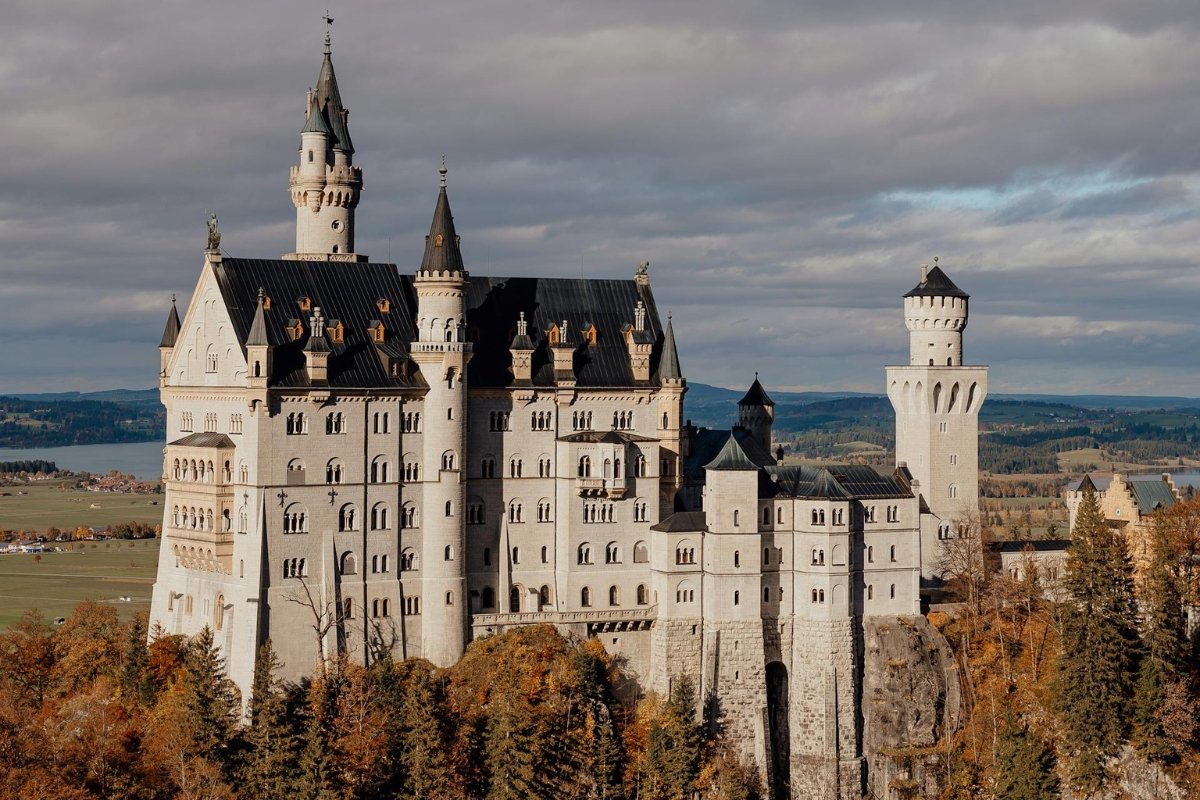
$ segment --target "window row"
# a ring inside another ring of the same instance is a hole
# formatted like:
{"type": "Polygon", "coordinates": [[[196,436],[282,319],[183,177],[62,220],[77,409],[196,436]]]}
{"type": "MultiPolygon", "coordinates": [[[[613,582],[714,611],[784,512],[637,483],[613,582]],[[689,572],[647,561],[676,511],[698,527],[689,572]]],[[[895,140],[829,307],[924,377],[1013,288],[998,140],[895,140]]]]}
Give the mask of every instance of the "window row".
{"type": "MultiPolygon", "coordinates": [[[[175,481],[187,481],[203,483],[212,483],[218,479],[218,472],[212,460],[180,459],[173,459],[172,476],[175,481]]],[[[221,469],[219,477],[222,483],[230,483],[232,478],[230,461],[225,460],[221,469]]]]}
{"type": "Polygon", "coordinates": [[[286,418],[286,435],[302,435],[308,433],[308,419],[305,413],[301,412],[290,412],[286,418]]]}
{"type": "MultiPolygon", "coordinates": [[[[215,521],[213,509],[173,506],[172,513],[172,524],[174,528],[204,531],[212,531],[217,530],[214,526],[215,521]]],[[[221,532],[229,532],[232,528],[231,510],[225,509],[221,516],[221,532]]]]}
{"type": "MultiPolygon", "coordinates": [[[[866,585],[866,600],[874,600],[874,585],[866,585]]],[[[889,591],[889,599],[895,599],[896,595],[896,584],[890,584],[889,591]]]]}
{"type": "MultiPolygon", "coordinates": [[[[618,542],[609,542],[605,548],[605,564],[617,564],[622,563],[622,548],[618,542]]],[[[589,565],[594,564],[592,543],[584,542],[577,548],[577,565],[589,565]]],[[[638,540],[635,544],[633,550],[633,563],[647,563],[649,559],[646,542],[638,540]]]]}
{"type": "MultiPolygon", "coordinates": [[[[608,607],[618,607],[622,605],[620,587],[613,585],[608,588],[608,607]]],[[[649,605],[649,592],[645,584],[639,584],[636,589],[635,598],[636,605],[640,606],[649,605]]],[[[580,597],[580,605],[585,609],[593,606],[592,589],[586,586],[581,588],[580,597]]]]}
{"type": "MultiPolygon", "coordinates": [[[[601,465],[601,473],[597,476],[607,479],[629,477],[646,477],[648,473],[645,456],[639,455],[633,460],[632,471],[628,477],[622,471],[622,462],[620,458],[613,460],[605,459],[601,465]]],[[[591,455],[584,455],[579,458],[577,469],[577,476],[583,478],[590,478],[593,474],[593,467],[591,455]]],[[[668,474],[665,470],[663,474],[668,474]]]]}

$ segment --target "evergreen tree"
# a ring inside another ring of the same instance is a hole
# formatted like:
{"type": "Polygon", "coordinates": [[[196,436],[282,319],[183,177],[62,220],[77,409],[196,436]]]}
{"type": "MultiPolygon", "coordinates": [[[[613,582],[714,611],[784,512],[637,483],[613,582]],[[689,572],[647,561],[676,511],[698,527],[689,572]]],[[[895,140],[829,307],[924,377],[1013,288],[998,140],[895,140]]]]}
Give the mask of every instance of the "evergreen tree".
{"type": "Polygon", "coordinates": [[[255,666],[250,706],[251,724],[246,733],[247,751],[241,767],[241,777],[246,800],[272,800],[289,796],[293,790],[296,738],[288,719],[286,701],[275,676],[280,664],[268,639],[260,648],[255,666]]]}
{"type": "Polygon", "coordinates": [[[1072,544],[1068,554],[1064,584],[1069,597],[1063,609],[1061,666],[1057,683],[1058,712],[1063,726],[1064,744],[1072,756],[1072,784],[1083,793],[1092,793],[1104,784],[1106,759],[1115,754],[1126,739],[1140,645],[1137,626],[1137,610],[1133,589],[1132,568],[1122,533],[1107,526],[1094,492],[1087,491],[1079,509],[1072,544]]]}
{"type": "Polygon", "coordinates": [[[696,691],[691,677],[685,675],[677,678],[673,685],[668,705],[671,745],[668,755],[666,779],[673,797],[690,797],[699,773],[701,744],[702,740],[700,726],[696,721],[696,691]]]}
{"type": "Polygon", "coordinates": [[[233,744],[240,712],[240,703],[235,686],[225,673],[224,662],[215,644],[212,629],[206,627],[187,644],[184,666],[185,703],[191,723],[196,754],[218,764],[229,764],[227,754],[233,744]]]}
{"type": "Polygon", "coordinates": [[[300,758],[298,795],[306,800],[337,800],[337,792],[332,788],[333,770],[330,748],[331,717],[335,712],[337,696],[336,671],[325,669],[326,677],[314,679],[309,688],[303,736],[303,747],[300,758]]]}
{"type": "Polygon", "coordinates": [[[534,709],[515,687],[505,687],[502,692],[494,696],[489,710],[485,746],[486,769],[489,774],[488,800],[523,800],[527,798],[555,797],[546,782],[548,764],[538,757],[544,752],[544,742],[537,728],[534,709]]]}
{"type": "Polygon", "coordinates": [[[458,782],[448,755],[446,727],[449,714],[443,699],[437,691],[429,663],[423,662],[413,666],[404,682],[400,708],[402,724],[400,761],[405,790],[401,796],[418,798],[422,800],[454,796],[452,789],[458,782]]]}
{"type": "Polygon", "coordinates": [[[1134,719],[1131,740],[1135,748],[1149,758],[1164,763],[1174,760],[1177,754],[1177,745],[1163,728],[1163,710],[1166,706],[1168,685],[1180,679],[1185,665],[1188,646],[1184,622],[1182,587],[1178,560],[1167,531],[1167,522],[1161,515],[1155,521],[1151,534],[1152,557],[1145,576],[1142,594],[1144,656],[1139,672],[1134,699],[1134,719]]]}
{"type": "Polygon", "coordinates": [[[1056,761],[1053,751],[1039,738],[1031,733],[1024,727],[1015,724],[1010,713],[1007,723],[997,742],[995,797],[999,800],[1056,800],[1059,796],[1059,781],[1055,771],[1056,761]]]}
{"type": "Polygon", "coordinates": [[[127,706],[145,708],[152,704],[154,697],[154,684],[150,673],[148,644],[147,615],[139,612],[131,621],[127,630],[119,670],[118,681],[122,699],[127,706]]]}

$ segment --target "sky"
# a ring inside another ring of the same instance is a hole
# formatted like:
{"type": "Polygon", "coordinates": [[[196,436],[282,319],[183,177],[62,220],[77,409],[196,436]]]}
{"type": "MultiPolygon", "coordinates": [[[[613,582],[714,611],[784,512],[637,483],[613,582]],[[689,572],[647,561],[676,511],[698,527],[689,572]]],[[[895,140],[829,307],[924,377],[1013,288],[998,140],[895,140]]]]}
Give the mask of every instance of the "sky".
{"type": "MultiPolygon", "coordinates": [[[[900,300],[932,258],[972,297],[964,358],[990,366],[991,392],[1200,396],[1194,345],[1200,340],[1200,47],[1196,46],[1200,7],[1192,0],[779,0],[475,0],[356,2],[332,6],[333,57],[365,186],[357,215],[357,251],[415,270],[436,197],[439,158],[447,155],[451,200],[468,270],[481,275],[628,277],[647,259],[658,306],[673,312],[683,371],[691,381],[741,388],[759,371],[768,389],[884,391],[884,365],[908,361],[900,300]]],[[[201,269],[208,211],[217,212],[227,256],[270,258],[294,248],[294,215],[286,184],[322,51],[324,2],[282,1],[9,0],[0,60],[0,245],[0,393],[146,387],[156,384],[157,346],[172,292],[186,304],[201,269]]]]}

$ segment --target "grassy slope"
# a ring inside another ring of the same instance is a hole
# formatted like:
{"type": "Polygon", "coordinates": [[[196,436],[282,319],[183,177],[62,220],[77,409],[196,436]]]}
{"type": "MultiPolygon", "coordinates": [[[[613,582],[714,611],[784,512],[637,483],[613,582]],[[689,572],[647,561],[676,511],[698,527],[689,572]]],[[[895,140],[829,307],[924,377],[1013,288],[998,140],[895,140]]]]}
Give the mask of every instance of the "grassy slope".
{"type": "Polygon", "coordinates": [[[11,496],[0,496],[0,530],[12,530],[43,531],[52,525],[66,531],[81,526],[102,528],[108,525],[135,521],[145,523],[162,523],[162,495],[103,493],[72,489],[62,490],[62,481],[47,481],[39,484],[16,487],[3,487],[0,492],[11,493],[11,496]],[[20,495],[25,490],[28,494],[20,495]]]}

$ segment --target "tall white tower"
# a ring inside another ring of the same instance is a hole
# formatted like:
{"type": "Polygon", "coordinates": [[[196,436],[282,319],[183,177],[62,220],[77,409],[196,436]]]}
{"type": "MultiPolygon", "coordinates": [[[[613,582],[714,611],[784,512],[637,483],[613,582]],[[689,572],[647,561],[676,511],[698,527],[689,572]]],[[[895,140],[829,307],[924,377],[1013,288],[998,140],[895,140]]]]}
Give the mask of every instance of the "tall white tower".
{"type": "Polygon", "coordinates": [[[367,257],[354,252],[355,211],[363,184],[361,168],[353,166],[354,149],[348,130],[348,110],[343,106],[331,59],[330,35],[326,32],[324,57],[316,87],[308,92],[305,124],[302,129],[298,163],[291,168],[289,189],[296,212],[296,239],[295,252],[283,255],[284,259],[299,260],[367,261],[367,257]]]}
{"type": "Polygon", "coordinates": [[[968,319],[968,295],[957,287],[936,264],[931,270],[922,265],[921,282],[904,296],[905,323],[911,337],[909,366],[887,366],[888,395],[896,414],[896,465],[906,464],[925,505],[932,513],[933,519],[923,515],[921,569],[923,579],[939,579],[937,565],[943,549],[938,541],[954,537],[959,527],[978,514],[978,415],[987,393],[987,366],[964,366],[962,338],[968,319]]]}
{"type": "Polygon", "coordinates": [[[464,268],[446,190],[446,167],[443,159],[439,194],[423,260],[414,282],[418,303],[418,336],[410,351],[429,387],[424,402],[423,460],[425,472],[421,567],[422,621],[422,655],[438,666],[450,666],[463,655],[467,629],[464,514],[466,463],[466,367],[471,357],[471,344],[466,341],[464,293],[469,276],[464,268]]]}

